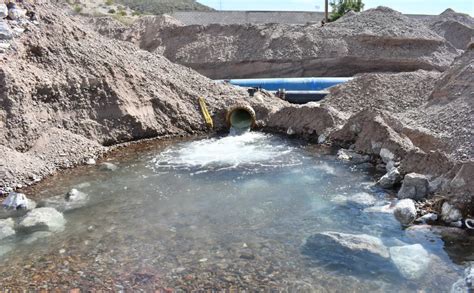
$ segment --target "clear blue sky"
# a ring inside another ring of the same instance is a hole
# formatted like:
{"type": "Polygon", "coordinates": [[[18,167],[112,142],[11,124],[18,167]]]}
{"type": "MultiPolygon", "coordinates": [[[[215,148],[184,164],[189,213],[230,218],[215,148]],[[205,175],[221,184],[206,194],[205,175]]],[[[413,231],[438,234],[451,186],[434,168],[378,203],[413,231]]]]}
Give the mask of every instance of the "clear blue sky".
{"type": "MultiPolygon", "coordinates": [[[[442,12],[447,8],[451,8],[459,12],[467,13],[474,17],[474,0],[387,0],[364,0],[365,5],[365,9],[373,8],[381,5],[389,7],[404,13],[417,14],[438,14],[442,12]]],[[[312,11],[324,11],[324,0],[197,0],[201,3],[216,9],[231,10],[279,10],[312,11]]]]}

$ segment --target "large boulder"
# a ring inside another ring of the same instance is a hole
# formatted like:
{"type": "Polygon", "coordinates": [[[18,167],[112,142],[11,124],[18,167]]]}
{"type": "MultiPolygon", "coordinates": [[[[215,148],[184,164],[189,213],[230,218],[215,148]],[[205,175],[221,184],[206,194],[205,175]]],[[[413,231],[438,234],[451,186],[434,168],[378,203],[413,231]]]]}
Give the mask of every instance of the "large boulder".
{"type": "Polygon", "coordinates": [[[8,40],[12,38],[13,36],[12,30],[10,28],[8,24],[4,21],[0,19],[0,40],[8,40]]]}
{"type": "Polygon", "coordinates": [[[390,257],[392,261],[399,270],[402,275],[406,278],[410,280],[415,280],[420,278],[425,273],[429,266],[431,260],[428,252],[424,249],[422,245],[418,244],[411,245],[390,247],[390,257]]]}
{"type": "Polygon", "coordinates": [[[56,209],[48,207],[44,207],[35,209],[27,214],[24,218],[19,221],[17,229],[30,232],[37,231],[53,231],[51,232],[59,231],[63,231],[66,221],[61,213],[56,210],[56,209]]]}
{"type": "Polygon", "coordinates": [[[462,219],[462,215],[461,211],[449,203],[448,202],[444,202],[442,206],[441,213],[441,219],[447,223],[455,222],[458,221],[462,219]]]}
{"type": "Polygon", "coordinates": [[[398,201],[394,209],[394,215],[397,220],[404,226],[408,226],[409,225],[416,219],[417,213],[414,201],[410,199],[403,199],[399,201],[398,201]]]}
{"type": "Polygon", "coordinates": [[[14,225],[15,224],[13,220],[14,219],[9,218],[8,219],[0,220],[0,240],[11,236],[15,234],[14,225]]]}
{"type": "Polygon", "coordinates": [[[364,234],[350,234],[335,232],[324,232],[317,233],[307,238],[302,250],[307,255],[318,261],[321,261],[328,265],[333,265],[337,267],[341,266],[346,268],[361,269],[365,266],[371,266],[378,267],[381,262],[386,262],[389,257],[389,252],[380,239],[376,237],[364,234]]]}
{"type": "Polygon", "coordinates": [[[401,181],[402,177],[398,169],[399,168],[393,168],[378,180],[377,184],[384,188],[391,188],[395,185],[401,181]]]}
{"type": "Polygon", "coordinates": [[[8,15],[8,9],[6,5],[7,4],[0,3],[0,22],[4,17],[5,19],[8,15]]]}
{"type": "Polygon", "coordinates": [[[421,174],[413,173],[405,175],[402,186],[397,195],[399,199],[411,198],[409,199],[420,200],[426,198],[429,192],[429,180],[427,176],[421,174]]]}
{"type": "Polygon", "coordinates": [[[32,200],[26,197],[26,195],[21,193],[11,192],[7,197],[2,203],[2,207],[6,209],[13,210],[30,210],[35,208],[36,207],[36,203],[32,200]]]}
{"type": "Polygon", "coordinates": [[[10,8],[8,11],[8,17],[13,20],[18,20],[25,17],[26,15],[26,10],[15,7],[16,8],[10,8]]]}

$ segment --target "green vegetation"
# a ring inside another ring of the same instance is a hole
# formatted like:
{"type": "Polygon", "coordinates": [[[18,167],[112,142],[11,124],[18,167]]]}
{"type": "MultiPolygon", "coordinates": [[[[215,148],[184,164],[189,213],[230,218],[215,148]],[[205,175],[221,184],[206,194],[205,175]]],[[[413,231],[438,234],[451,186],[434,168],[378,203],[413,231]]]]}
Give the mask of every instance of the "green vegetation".
{"type": "Polygon", "coordinates": [[[363,9],[364,5],[361,0],[333,0],[330,4],[332,8],[332,11],[330,17],[330,21],[334,21],[341,17],[345,14],[350,11],[359,12],[363,9]]]}
{"type": "Polygon", "coordinates": [[[170,13],[176,11],[211,11],[212,9],[206,6],[201,4],[194,0],[116,0],[117,3],[120,3],[125,5],[136,11],[147,14],[159,14],[170,13]]]}
{"type": "Polygon", "coordinates": [[[106,0],[105,3],[108,7],[109,6],[113,4],[115,2],[112,0],[106,0]]]}
{"type": "Polygon", "coordinates": [[[74,12],[78,13],[82,13],[81,12],[83,9],[83,7],[79,5],[75,5],[74,8],[74,12]]]}
{"type": "Polygon", "coordinates": [[[117,14],[112,15],[113,18],[123,24],[129,26],[133,24],[134,20],[133,18],[128,17],[117,14]]]}
{"type": "Polygon", "coordinates": [[[108,12],[110,14],[115,14],[116,12],[116,10],[114,9],[109,9],[108,12]]]}

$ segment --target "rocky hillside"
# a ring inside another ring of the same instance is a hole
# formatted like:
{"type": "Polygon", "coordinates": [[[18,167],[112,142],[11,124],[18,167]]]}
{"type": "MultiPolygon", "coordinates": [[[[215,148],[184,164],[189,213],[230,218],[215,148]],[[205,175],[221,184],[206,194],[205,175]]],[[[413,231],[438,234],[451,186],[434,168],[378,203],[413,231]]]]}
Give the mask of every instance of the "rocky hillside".
{"type": "MultiPolygon", "coordinates": [[[[217,84],[192,70],[172,63],[163,56],[144,51],[129,43],[108,39],[89,29],[81,20],[70,17],[68,11],[47,4],[27,7],[28,11],[34,11],[39,17],[35,23],[30,23],[27,30],[7,42],[11,46],[0,58],[0,147],[2,151],[0,158],[0,184],[25,183],[55,171],[59,168],[71,166],[94,157],[105,148],[101,145],[109,145],[148,137],[186,135],[207,130],[199,108],[198,97],[206,97],[209,109],[214,116],[217,129],[224,127],[224,113],[226,106],[236,102],[244,102],[247,94],[244,90],[221,84],[217,84]]],[[[271,103],[252,100],[260,117],[265,117],[271,107],[277,107],[284,102],[275,101],[271,103]]],[[[6,26],[14,29],[27,19],[1,21],[6,26]]]]}
{"type": "Polygon", "coordinates": [[[357,73],[388,71],[394,72],[424,70],[445,70],[459,53],[451,43],[424,24],[385,7],[381,7],[356,14],[348,15],[323,27],[317,24],[303,26],[274,24],[256,25],[165,26],[154,31],[153,42],[149,42],[151,34],[142,29],[138,32],[132,28],[121,34],[120,38],[138,44],[142,49],[162,54],[172,61],[188,66],[211,78],[265,77],[280,76],[351,76],[357,73]]]}

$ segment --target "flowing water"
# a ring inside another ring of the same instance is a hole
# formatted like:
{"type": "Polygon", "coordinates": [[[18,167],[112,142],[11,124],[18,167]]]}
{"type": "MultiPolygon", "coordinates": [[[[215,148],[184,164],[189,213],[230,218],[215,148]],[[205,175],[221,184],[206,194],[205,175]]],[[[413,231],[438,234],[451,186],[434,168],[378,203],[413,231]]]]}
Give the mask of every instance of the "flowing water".
{"type": "Polygon", "coordinates": [[[309,145],[267,134],[249,132],[241,135],[182,142],[151,145],[140,151],[129,147],[108,160],[119,168],[114,171],[106,171],[98,166],[80,168],[45,183],[37,194],[42,197],[64,194],[73,187],[90,195],[86,207],[64,212],[67,223],[64,231],[50,235],[40,232],[33,234],[19,234],[0,243],[0,263],[0,286],[20,286],[24,288],[72,288],[120,290],[173,288],[186,290],[244,288],[262,290],[353,292],[410,292],[422,289],[426,292],[447,291],[462,274],[462,262],[466,257],[451,252],[440,236],[424,228],[417,232],[402,230],[391,214],[382,207],[390,203],[390,196],[376,187],[370,170],[338,162],[334,156],[309,145]],[[430,264],[417,280],[405,279],[388,259],[369,264],[362,258],[355,258],[326,250],[324,255],[318,255],[305,245],[305,239],[313,234],[328,231],[371,235],[380,239],[386,247],[420,243],[429,253],[430,264]]]}

